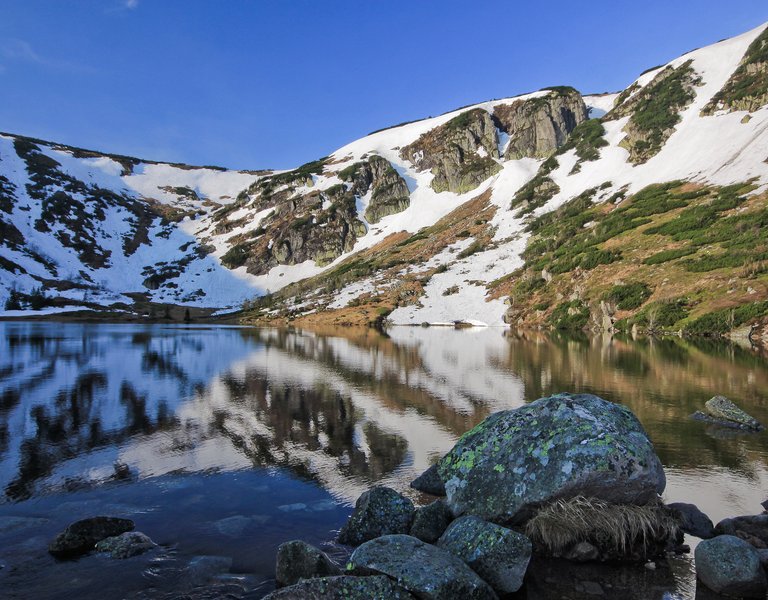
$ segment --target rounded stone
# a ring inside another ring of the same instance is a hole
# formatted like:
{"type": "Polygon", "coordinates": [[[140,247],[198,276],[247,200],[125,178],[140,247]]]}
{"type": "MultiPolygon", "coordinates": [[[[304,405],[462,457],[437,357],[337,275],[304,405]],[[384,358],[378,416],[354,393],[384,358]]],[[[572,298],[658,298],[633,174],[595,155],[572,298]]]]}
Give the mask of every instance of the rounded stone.
{"type": "Polygon", "coordinates": [[[722,535],[702,542],[696,547],[694,555],[697,577],[709,588],[717,593],[746,598],[766,598],[766,577],[762,567],[758,551],[746,542],[734,536],[722,535]]]}

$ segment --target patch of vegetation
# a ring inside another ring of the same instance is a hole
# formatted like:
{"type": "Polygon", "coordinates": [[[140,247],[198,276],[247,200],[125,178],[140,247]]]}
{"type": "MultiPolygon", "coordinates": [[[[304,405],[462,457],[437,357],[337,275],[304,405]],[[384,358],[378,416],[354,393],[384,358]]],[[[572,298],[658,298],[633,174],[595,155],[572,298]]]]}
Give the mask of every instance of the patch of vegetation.
{"type": "Polygon", "coordinates": [[[478,241],[474,241],[470,246],[463,250],[457,255],[458,259],[466,258],[484,250],[484,245],[478,241]]]}
{"type": "Polygon", "coordinates": [[[643,260],[643,264],[652,265],[660,264],[695,253],[696,250],[691,248],[681,248],[677,249],[673,249],[661,251],[643,260]]]}
{"type": "Polygon", "coordinates": [[[221,261],[224,266],[230,269],[234,269],[244,265],[247,260],[250,256],[250,244],[237,244],[231,248],[221,257],[221,261]]]}
{"type": "Polygon", "coordinates": [[[458,285],[454,285],[445,289],[442,293],[443,296],[447,296],[457,294],[459,293],[460,289],[458,285]]]}
{"type": "Polygon", "coordinates": [[[542,206],[543,206],[561,190],[548,175],[560,165],[554,156],[543,162],[536,175],[515,194],[510,206],[511,210],[522,207],[517,216],[530,213],[542,206]]]}
{"type": "Polygon", "coordinates": [[[594,161],[598,159],[600,154],[600,148],[607,146],[608,142],[604,139],[605,129],[600,120],[596,119],[589,119],[576,126],[569,136],[565,144],[557,151],[557,155],[561,155],[573,149],[574,148],[579,159],[578,164],[585,161],[594,161]]]}
{"type": "Polygon", "coordinates": [[[651,288],[645,283],[639,282],[613,286],[604,296],[604,299],[614,303],[621,310],[632,310],[638,308],[651,296],[652,292],[651,288]]]}
{"type": "Polygon", "coordinates": [[[550,325],[559,330],[581,330],[586,327],[589,319],[589,307],[580,300],[574,300],[559,304],[553,311],[549,318],[550,325]]]}
{"type": "Polygon", "coordinates": [[[724,334],[751,321],[768,315],[768,301],[763,301],[742,305],[737,307],[720,310],[706,314],[688,323],[684,330],[686,334],[695,335],[711,335],[724,334]]]}

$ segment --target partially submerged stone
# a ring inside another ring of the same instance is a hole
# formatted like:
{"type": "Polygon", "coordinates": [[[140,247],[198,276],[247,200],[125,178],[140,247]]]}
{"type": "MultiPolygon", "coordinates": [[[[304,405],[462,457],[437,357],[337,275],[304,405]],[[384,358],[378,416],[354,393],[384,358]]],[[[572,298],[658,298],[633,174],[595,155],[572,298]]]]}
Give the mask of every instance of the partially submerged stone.
{"type": "Polygon", "coordinates": [[[710,518],[693,504],[687,503],[669,503],[668,508],[675,510],[680,516],[680,524],[682,531],[705,540],[711,538],[715,535],[714,526],[710,518]]]}
{"type": "Polygon", "coordinates": [[[452,514],[446,503],[442,500],[437,500],[428,505],[421,507],[416,510],[412,526],[411,525],[410,535],[428,543],[435,543],[445,531],[453,519],[452,514]]]}
{"type": "Polygon", "coordinates": [[[695,549],[695,562],[697,577],[709,588],[717,593],[744,598],[766,598],[766,579],[757,550],[741,539],[728,535],[722,535],[702,542],[695,549]]]}
{"type": "Polygon", "coordinates": [[[96,545],[96,551],[109,554],[112,558],[123,559],[139,555],[150,550],[157,545],[145,534],[141,532],[131,531],[115,536],[106,538],[100,541],[96,545]]]}
{"type": "Polygon", "coordinates": [[[278,549],[276,560],[276,581],[277,587],[281,587],[293,585],[303,579],[309,579],[319,577],[337,575],[341,574],[341,570],[325,553],[311,545],[299,540],[282,543],[278,549]]]}
{"type": "Polygon", "coordinates": [[[377,486],[362,494],[357,500],[354,511],[339,533],[338,541],[344,544],[357,545],[380,536],[390,534],[407,534],[410,530],[415,508],[411,500],[403,496],[394,490],[383,486],[377,486]]]}
{"type": "Polygon", "coordinates": [[[475,516],[466,516],[458,519],[450,525],[436,545],[457,556],[489,584],[496,591],[503,594],[516,592],[521,587],[532,553],[532,544],[525,536],[512,530],[486,522],[475,516]]]}
{"type": "Polygon", "coordinates": [[[518,409],[494,413],[462,437],[438,465],[440,476],[445,483],[448,503],[454,515],[474,514],[488,521],[504,524],[523,522],[536,507],[553,499],[586,496],[617,503],[645,504],[664,491],[666,481],[662,466],[642,426],[629,409],[589,394],[568,394],[564,393],[538,400],[518,409]]]}
{"type": "Polygon", "coordinates": [[[361,575],[382,574],[394,579],[403,587],[422,600],[495,600],[497,596],[488,584],[484,581],[461,560],[446,550],[425,543],[411,536],[403,535],[387,535],[367,542],[356,549],[351,556],[347,568],[348,572],[361,575]]]}
{"type": "Polygon", "coordinates": [[[290,586],[280,589],[265,596],[263,600],[415,600],[414,596],[400,587],[388,577],[382,576],[370,576],[366,577],[350,576],[333,576],[306,580],[290,586]]]}
{"type": "Polygon", "coordinates": [[[133,520],[101,516],[97,516],[72,523],[51,542],[48,549],[51,554],[60,558],[71,558],[85,554],[93,550],[98,542],[106,538],[116,536],[134,529],[133,520]]]}
{"type": "Polygon", "coordinates": [[[740,408],[731,401],[723,396],[715,396],[705,403],[704,412],[698,411],[694,413],[693,418],[722,426],[751,431],[761,431],[765,428],[762,424],[740,408]]]}
{"type": "Polygon", "coordinates": [[[768,514],[763,514],[759,515],[749,515],[723,519],[714,527],[714,535],[730,535],[738,537],[747,541],[752,545],[758,548],[768,548],[768,514]]]}
{"type": "Polygon", "coordinates": [[[410,487],[422,492],[437,496],[444,496],[446,495],[444,483],[440,477],[437,466],[436,464],[430,467],[414,480],[410,483],[410,487]]]}

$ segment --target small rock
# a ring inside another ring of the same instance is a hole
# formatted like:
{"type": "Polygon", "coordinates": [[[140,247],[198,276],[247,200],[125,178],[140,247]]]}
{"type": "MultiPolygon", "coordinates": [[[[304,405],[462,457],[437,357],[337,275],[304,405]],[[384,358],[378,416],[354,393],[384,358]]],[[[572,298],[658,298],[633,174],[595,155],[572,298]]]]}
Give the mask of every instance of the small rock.
{"type": "Polygon", "coordinates": [[[416,600],[414,596],[397,585],[386,576],[370,576],[366,577],[348,576],[335,576],[304,580],[291,586],[280,589],[265,596],[263,600],[416,600]]]}
{"type": "Polygon", "coordinates": [[[714,531],[715,535],[730,535],[742,538],[758,548],[766,548],[768,545],[768,515],[749,515],[725,519],[721,521],[715,526],[714,531]]]}
{"type": "Polygon", "coordinates": [[[649,570],[656,570],[657,566],[655,562],[651,561],[645,563],[644,567],[649,570]]]}
{"type": "Polygon", "coordinates": [[[281,587],[293,585],[303,579],[337,575],[341,574],[341,569],[323,552],[311,545],[299,540],[285,542],[279,546],[276,559],[276,581],[277,587],[281,587]]]}
{"type": "Polygon", "coordinates": [[[435,464],[430,467],[414,480],[410,483],[410,487],[422,492],[437,496],[445,496],[446,494],[444,484],[438,472],[437,465],[435,464]]]}
{"type": "Polygon", "coordinates": [[[477,517],[467,516],[458,519],[452,523],[437,543],[438,547],[445,549],[461,559],[496,591],[504,594],[516,592],[521,586],[531,557],[532,545],[526,536],[509,529],[486,522],[477,517]]]}
{"type": "Polygon", "coordinates": [[[390,488],[378,486],[362,494],[357,500],[354,511],[339,533],[338,540],[342,544],[357,545],[383,535],[394,534],[405,534],[409,532],[414,513],[414,507],[412,501],[390,488]]]}
{"type": "Polygon", "coordinates": [[[740,427],[751,430],[759,431],[764,429],[762,424],[737,406],[730,400],[722,396],[716,396],[705,402],[705,413],[714,419],[721,420],[727,423],[732,423],[740,427]]]}
{"type": "Polygon", "coordinates": [[[758,551],[741,539],[728,535],[723,535],[703,541],[697,546],[694,554],[697,576],[706,586],[717,593],[746,598],[765,598],[766,590],[766,577],[762,567],[758,551]]]}
{"type": "Polygon", "coordinates": [[[140,532],[132,531],[115,536],[106,538],[100,541],[96,545],[96,551],[108,553],[112,558],[121,559],[132,557],[143,553],[157,546],[148,536],[140,532]]]}
{"type": "Polygon", "coordinates": [[[204,555],[195,557],[191,560],[186,568],[186,574],[185,581],[191,586],[202,585],[218,575],[229,572],[233,562],[230,557],[204,555]]]}
{"type": "Polygon", "coordinates": [[[97,542],[109,537],[113,537],[134,529],[133,520],[100,516],[81,520],[71,524],[50,543],[48,549],[51,554],[60,558],[68,558],[83,555],[93,550],[97,542]]]}
{"type": "Polygon", "coordinates": [[[459,558],[447,551],[407,535],[387,535],[366,542],[356,549],[351,556],[347,565],[347,571],[358,575],[382,574],[396,580],[398,584],[423,600],[496,600],[497,596],[488,584],[484,581],[459,558]]]}
{"type": "Polygon", "coordinates": [[[585,562],[596,561],[600,556],[600,552],[598,548],[586,541],[582,541],[569,548],[567,552],[562,558],[575,562],[585,562]]]}
{"type": "Polygon", "coordinates": [[[710,518],[693,504],[687,503],[671,503],[666,506],[677,511],[680,515],[680,527],[684,532],[702,539],[709,539],[715,536],[714,526],[710,518]]]}
{"type": "Polygon", "coordinates": [[[421,507],[416,510],[410,532],[410,535],[428,543],[433,543],[437,541],[444,532],[453,519],[452,514],[446,503],[442,500],[438,500],[426,506],[421,507]]]}

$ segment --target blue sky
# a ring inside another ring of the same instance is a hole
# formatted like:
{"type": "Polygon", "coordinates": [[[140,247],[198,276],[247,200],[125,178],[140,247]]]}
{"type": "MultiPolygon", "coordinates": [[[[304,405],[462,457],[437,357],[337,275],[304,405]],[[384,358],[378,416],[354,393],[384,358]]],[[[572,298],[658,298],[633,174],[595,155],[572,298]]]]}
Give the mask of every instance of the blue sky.
{"type": "Polygon", "coordinates": [[[491,98],[505,97],[553,85],[572,85],[583,92],[613,91],[625,87],[642,71],[693,49],[753,28],[768,20],[766,0],[674,0],[562,2],[419,0],[0,0],[0,129],[84,147],[153,159],[244,168],[287,168],[328,154],[339,146],[379,128],[491,98]]]}

